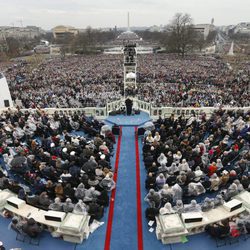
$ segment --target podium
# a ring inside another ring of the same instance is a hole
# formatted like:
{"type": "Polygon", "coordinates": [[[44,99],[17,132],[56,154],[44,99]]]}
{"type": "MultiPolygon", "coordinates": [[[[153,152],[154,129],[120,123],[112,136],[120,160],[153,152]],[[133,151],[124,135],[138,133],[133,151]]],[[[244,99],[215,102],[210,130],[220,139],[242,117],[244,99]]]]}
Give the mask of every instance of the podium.
{"type": "Polygon", "coordinates": [[[82,241],[88,237],[89,233],[89,222],[90,216],[86,215],[82,215],[70,213],[68,213],[64,220],[59,227],[56,232],[61,235],[65,241],[68,241],[74,243],[82,243],[82,241]]]}
{"type": "Polygon", "coordinates": [[[0,191],[0,211],[3,210],[3,209],[7,202],[7,199],[11,197],[15,197],[16,195],[7,190],[2,190],[4,191],[0,191]]]}
{"type": "Polygon", "coordinates": [[[163,244],[168,244],[181,242],[183,236],[186,236],[188,233],[181,219],[179,214],[171,214],[167,215],[160,215],[156,217],[157,226],[156,229],[156,233],[157,239],[162,241],[163,244]]]}

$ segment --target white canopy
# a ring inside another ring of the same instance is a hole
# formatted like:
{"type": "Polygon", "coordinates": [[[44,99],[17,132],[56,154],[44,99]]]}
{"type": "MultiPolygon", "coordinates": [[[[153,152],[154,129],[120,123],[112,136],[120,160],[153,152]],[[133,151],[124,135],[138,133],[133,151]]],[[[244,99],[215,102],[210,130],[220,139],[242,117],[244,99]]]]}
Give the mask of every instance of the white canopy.
{"type": "Polygon", "coordinates": [[[130,73],[126,74],[126,78],[132,78],[132,79],[136,78],[136,74],[132,72],[128,72],[130,73]]]}

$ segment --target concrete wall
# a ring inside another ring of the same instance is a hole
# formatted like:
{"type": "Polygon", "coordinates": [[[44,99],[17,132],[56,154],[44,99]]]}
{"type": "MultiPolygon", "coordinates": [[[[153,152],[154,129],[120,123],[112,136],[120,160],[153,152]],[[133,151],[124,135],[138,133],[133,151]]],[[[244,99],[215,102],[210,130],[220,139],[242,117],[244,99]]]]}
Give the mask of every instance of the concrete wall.
{"type": "Polygon", "coordinates": [[[13,103],[10,93],[9,89],[8,84],[5,77],[1,78],[0,79],[0,108],[4,108],[5,107],[4,100],[8,100],[9,102],[10,107],[13,107],[13,103]]]}

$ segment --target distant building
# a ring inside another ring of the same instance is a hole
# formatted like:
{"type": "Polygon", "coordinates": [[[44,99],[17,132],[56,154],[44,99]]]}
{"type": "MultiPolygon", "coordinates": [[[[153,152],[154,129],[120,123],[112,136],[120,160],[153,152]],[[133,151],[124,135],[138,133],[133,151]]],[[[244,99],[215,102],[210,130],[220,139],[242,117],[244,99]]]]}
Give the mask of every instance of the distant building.
{"type": "Polygon", "coordinates": [[[63,39],[67,36],[69,35],[76,36],[79,32],[79,30],[71,26],[67,26],[59,25],[61,26],[56,26],[56,27],[52,29],[54,38],[57,39],[63,39]]]}
{"type": "Polygon", "coordinates": [[[59,45],[54,44],[49,46],[50,48],[50,54],[53,55],[60,55],[61,53],[61,46],[59,45]]]}
{"type": "Polygon", "coordinates": [[[118,34],[117,41],[128,42],[128,41],[134,43],[138,42],[138,41],[142,40],[135,32],[131,31],[130,26],[130,19],[129,14],[128,12],[127,23],[128,21],[127,30],[123,32],[119,35],[118,34]]]}
{"type": "Polygon", "coordinates": [[[135,32],[129,30],[122,32],[117,38],[117,40],[124,41],[137,42],[141,40],[141,39],[135,32]]]}
{"type": "MultiPolygon", "coordinates": [[[[123,50],[124,49],[123,46],[119,46],[121,47],[117,47],[109,48],[104,50],[104,54],[122,54],[124,53],[123,50]]],[[[136,53],[139,54],[153,54],[153,52],[154,52],[152,47],[138,46],[136,48],[136,53]]]]}
{"type": "Polygon", "coordinates": [[[204,41],[208,36],[208,35],[211,31],[215,30],[215,26],[212,24],[197,24],[195,25],[194,25],[193,29],[198,32],[202,34],[204,37],[204,41]]]}
{"type": "Polygon", "coordinates": [[[162,32],[167,28],[163,26],[162,25],[158,26],[156,25],[154,25],[150,27],[147,29],[147,30],[151,32],[162,32]]]}
{"type": "Polygon", "coordinates": [[[238,33],[239,34],[249,34],[250,36],[250,22],[243,22],[241,23],[240,23],[234,27],[234,34],[238,33]]]}
{"type": "Polygon", "coordinates": [[[46,33],[46,32],[39,27],[34,26],[20,27],[2,26],[0,28],[0,34],[2,34],[2,36],[0,36],[0,40],[3,36],[6,38],[10,37],[17,38],[17,39],[20,38],[34,39],[34,38],[42,35],[46,33]]]}

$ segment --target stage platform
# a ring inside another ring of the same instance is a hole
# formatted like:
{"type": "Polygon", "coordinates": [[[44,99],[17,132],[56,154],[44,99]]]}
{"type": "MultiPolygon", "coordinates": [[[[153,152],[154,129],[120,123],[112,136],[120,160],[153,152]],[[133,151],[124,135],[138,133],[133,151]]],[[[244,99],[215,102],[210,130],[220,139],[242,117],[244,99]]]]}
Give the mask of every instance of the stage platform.
{"type": "Polygon", "coordinates": [[[129,126],[136,126],[140,127],[141,126],[147,122],[152,120],[149,115],[148,113],[144,112],[140,112],[140,114],[138,115],[130,115],[132,116],[122,115],[108,116],[105,120],[106,123],[111,125],[118,124],[116,125],[129,126]]]}

